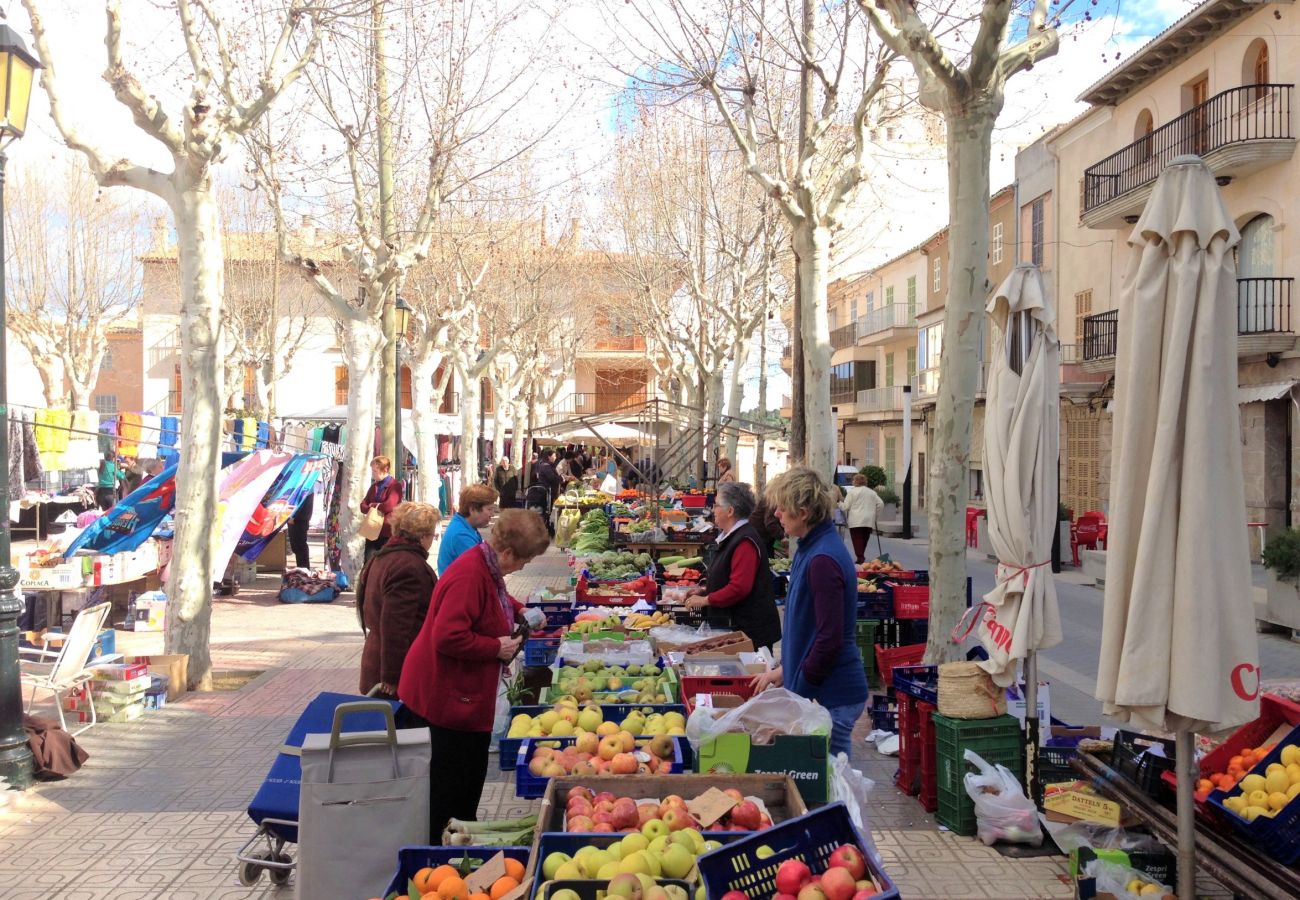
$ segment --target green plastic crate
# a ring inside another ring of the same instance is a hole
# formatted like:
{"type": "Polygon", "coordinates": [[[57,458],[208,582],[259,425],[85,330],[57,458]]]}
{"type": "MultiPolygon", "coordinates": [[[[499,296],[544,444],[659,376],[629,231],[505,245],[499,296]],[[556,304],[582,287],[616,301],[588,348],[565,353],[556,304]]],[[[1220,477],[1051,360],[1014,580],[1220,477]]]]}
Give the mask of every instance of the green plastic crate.
{"type": "Polygon", "coordinates": [[[870,619],[857,620],[856,627],[856,642],[863,660],[864,669],[869,685],[877,684],[877,675],[874,662],[874,649],[878,620],[870,619]]]}
{"type": "Polygon", "coordinates": [[[1022,772],[1023,741],[1018,720],[1008,714],[990,719],[960,720],[935,714],[931,717],[934,725],[936,741],[938,804],[937,819],[955,833],[963,835],[975,834],[976,824],[973,802],[965,792],[964,775],[973,769],[964,759],[965,750],[971,749],[991,765],[1001,764],[1020,776],[1022,772]]]}

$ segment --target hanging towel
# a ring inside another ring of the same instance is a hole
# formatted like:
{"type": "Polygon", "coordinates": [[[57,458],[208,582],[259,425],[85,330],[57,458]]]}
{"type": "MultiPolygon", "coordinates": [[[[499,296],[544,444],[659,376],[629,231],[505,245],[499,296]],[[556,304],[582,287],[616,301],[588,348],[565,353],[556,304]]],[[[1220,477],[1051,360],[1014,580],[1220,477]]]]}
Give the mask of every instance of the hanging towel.
{"type": "Polygon", "coordinates": [[[310,437],[310,450],[313,452],[320,452],[323,439],[324,427],[316,427],[311,430],[310,437]]]}
{"type": "Polygon", "coordinates": [[[63,471],[67,468],[66,459],[69,442],[69,429],[71,425],[71,414],[68,410],[46,409],[37,411],[37,421],[36,438],[42,467],[45,471],[56,472],[63,471]]]}
{"type": "Polygon", "coordinates": [[[271,431],[269,423],[259,421],[256,425],[256,449],[265,449],[270,446],[271,436],[271,431]]]}
{"type": "Polygon", "coordinates": [[[243,431],[243,418],[235,418],[228,421],[226,430],[231,436],[232,445],[235,450],[239,449],[242,443],[243,431]]]}
{"type": "Polygon", "coordinates": [[[156,459],[158,455],[158,444],[161,427],[161,416],[150,413],[142,414],[142,431],[138,455],[141,459],[156,459]]]}
{"type": "Polygon", "coordinates": [[[241,439],[237,449],[248,451],[255,449],[257,437],[257,425],[256,420],[250,417],[245,417],[241,419],[241,439]]]}
{"type": "Polygon", "coordinates": [[[101,457],[96,436],[100,426],[99,413],[93,410],[82,409],[72,412],[71,426],[72,430],[66,457],[67,468],[72,470],[97,469],[101,457]]]}
{"type": "Polygon", "coordinates": [[[118,452],[125,457],[137,457],[139,452],[139,443],[141,439],[143,416],[139,413],[122,413],[119,418],[119,439],[118,452]]]}
{"type": "Polygon", "coordinates": [[[159,448],[172,448],[176,447],[178,443],[179,421],[177,417],[173,416],[160,416],[159,448]]]}

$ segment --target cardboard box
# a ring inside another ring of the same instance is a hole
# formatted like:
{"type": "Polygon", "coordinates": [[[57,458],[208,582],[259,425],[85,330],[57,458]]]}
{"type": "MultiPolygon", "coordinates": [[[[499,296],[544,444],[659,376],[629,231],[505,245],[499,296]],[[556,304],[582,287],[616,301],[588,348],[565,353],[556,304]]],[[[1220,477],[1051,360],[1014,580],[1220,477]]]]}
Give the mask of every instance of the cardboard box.
{"type": "Polygon", "coordinates": [[[795,782],[806,804],[815,805],[826,802],[829,788],[829,737],[822,735],[778,735],[771,745],[755,744],[751,735],[744,733],[728,733],[702,744],[697,755],[696,766],[700,773],[739,773],[787,775],[795,782]]]}
{"type": "Polygon", "coordinates": [[[20,571],[19,588],[23,590],[71,590],[81,587],[85,581],[80,560],[45,568],[30,568],[20,571]]]}
{"type": "Polygon", "coordinates": [[[1043,808],[1048,819],[1057,822],[1070,822],[1083,821],[1117,828],[1122,822],[1122,808],[1120,804],[1103,798],[1094,792],[1084,782],[1075,782],[1069,785],[1049,786],[1044,797],[1043,808]]]}
{"type": "Polygon", "coordinates": [[[287,528],[283,528],[273,536],[255,560],[258,571],[275,574],[283,574],[287,569],[287,528]]]}
{"type": "Polygon", "coordinates": [[[128,657],[126,661],[145,665],[149,674],[165,677],[167,681],[166,700],[174,703],[187,692],[188,654],[152,654],[147,656],[128,657]]]}
{"type": "Polygon", "coordinates": [[[146,665],[142,663],[127,662],[116,664],[100,665],[93,668],[94,679],[102,681],[126,681],[138,678],[142,675],[148,674],[146,665]]]}
{"type": "Polygon", "coordinates": [[[755,648],[749,637],[742,632],[730,632],[701,641],[677,644],[657,641],[657,650],[662,654],[678,652],[693,656],[702,653],[714,653],[731,656],[744,652],[754,653],[755,648]]]}
{"type": "Polygon", "coordinates": [[[131,613],[134,630],[160,632],[164,630],[167,603],[166,599],[147,599],[143,596],[137,598],[131,613]]]}

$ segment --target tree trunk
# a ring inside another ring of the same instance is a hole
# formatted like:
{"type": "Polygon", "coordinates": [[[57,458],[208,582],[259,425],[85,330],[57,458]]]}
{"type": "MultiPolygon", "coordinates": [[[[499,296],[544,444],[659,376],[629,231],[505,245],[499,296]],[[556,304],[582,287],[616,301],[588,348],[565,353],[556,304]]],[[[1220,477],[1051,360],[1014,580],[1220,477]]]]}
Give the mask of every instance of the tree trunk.
{"type": "Polygon", "coordinates": [[[210,625],[212,609],[212,573],[219,529],[212,527],[218,518],[217,486],[220,467],[221,401],[219,386],[224,383],[220,314],[224,288],[224,262],[219,209],[206,178],[174,199],[173,210],[178,240],[181,289],[182,381],[185,400],[180,426],[182,453],[176,480],[175,527],[168,586],[169,605],[165,645],[167,654],[189,654],[188,687],[192,690],[206,690],[211,686],[210,625]]]}
{"type": "Polygon", "coordinates": [[[344,473],[340,506],[339,529],[343,569],[353,581],[364,563],[363,539],[357,532],[364,518],[360,510],[360,504],[370,483],[369,463],[374,453],[375,406],[380,372],[380,355],[385,345],[380,324],[372,319],[347,318],[344,324],[343,357],[348,373],[347,433],[343,459],[344,473]]]}
{"type": "Polygon", "coordinates": [[[830,343],[827,304],[827,282],[829,270],[831,235],[829,229],[804,220],[794,229],[794,239],[799,260],[800,308],[801,319],[799,323],[803,354],[803,402],[806,444],[804,464],[829,478],[833,473],[835,461],[835,437],[830,406],[830,374],[832,351],[830,343]]]}
{"type": "Polygon", "coordinates": [[[69,377],[67,381],[70,399],[70,408],[75,410],[80,409],[87,409],[91,408],[91,403],[94,380],[87,383],[82,381],[75,377],[69,377]]]}
{"type": "MultiPolygon", "coordinates": [[[[750,346],[748,337],[743,337],[736,342],[729,384],[729,394],[727,404],[727,415],[734,418],[739,416],[742,411],[744,390],[744,371],[750,346]]],[[[724,455],[732,461],[735,467],[738,449],[739,435],[738,430],[730,430],[726,437],[724,455]]]]}
{"type": "Polygon", "coordinates": [[[946,117],[950,205],[950,243],[949,288],[944,320],[944,337],[932,443],[927,455],[930,559],[930,636],[925,661],[935,663],[960,659],[959,647],[947,638],[965,611],[966,546],[965,529],[972,418],[980,350],[978,340],[987,289],[990,140],[997,113],[978,106],[949,112],[946,117]]]}
{"type": "MultiPolygon", "coordinates": [[[[767,404],[767,387],[768,383],[767,364],[767,313],[770,303],[769,279],[767,273],[768,264],[765,262],[764,275],[764,313],[760,323],[758,403],[759,419],[765,422],[768,413],[767,404]]],[[[760,431],[756,438],[755,463],[755,489],[760,490],[765,486],[766,476],[765,453],[765,434],[760,431]]]]}
{"type": "Polygon", "coordinates": [[[522,400],[516,400],[511,407],[512,435],[511,453],[510,457],[513,466],[522,474],[529,458],[525,454],[527,439],[527,430],[525,425],[529,411],[529,404],[522,400]]]}
{"type": "Polygon", "coordinates": [[[437,450],[437,435],[428,417],[440,408],[441,399],[435,390],[434,379],[437,367],[437,358],[432,354],[427,354],[421,359],[411,359],[412,420],[415,431],[415,442],[418,465],[417,487],[419,501],[437,505],[439,485],[437,450]]]}
{"type": "Polygon", "coordinates": [[[721,418],[723,402],[724,373],[719,370],[709,377],[707,386],[706,423],[707,440],[703,460],[705,470],[711,474],[715,474],[716,461],[721,453],[721,418]]]}
{"type": "Polygon", "coordinates": [[[57,408],[63,405],[67,398],[64,388],[64,368],[61,361],[56,356],[38,354],[27,347],[33,363],[37,369],[41,380],[43,397],[47,408],[57,408]]]}
{"type": "MultiPolygon", "coordinates": [[[[394,192],[394,159],[391,104],[388,86],[385,13],[386,0],[372,0],[372,29],[375,72],[375,106],[380,226],[383,247],[380,258],[391,252],[397,240],[394,192]]],[[[381,362],[381,408],[380,425],[382,454],[398,459],[402,449],[397,447],[396,422],[401,413],[400,398],[396,383],[399,370],[395,304],[397,295],[395,286],[385,291],[382,307],[382,332],[386,343],[381,362]]]]}
{"type": "Polygon", "coordinates": [[[458,376],[461,382],[461,414],[462,428],[461,451],[461,482],[463,486],[479,483],[481,478],[478,444],[480,433],[478,418],[481,400],[481,386],[478,374],[470,374],[465,370],[458,367],[458,376]]]}

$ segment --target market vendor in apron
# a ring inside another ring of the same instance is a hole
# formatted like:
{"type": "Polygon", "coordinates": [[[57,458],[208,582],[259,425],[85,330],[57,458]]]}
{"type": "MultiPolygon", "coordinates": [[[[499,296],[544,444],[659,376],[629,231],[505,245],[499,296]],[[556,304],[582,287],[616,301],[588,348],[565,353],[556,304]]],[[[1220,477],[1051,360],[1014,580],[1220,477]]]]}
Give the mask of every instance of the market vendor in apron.
{"type": "Polygon", "coordinates": [[[715,544],[710,547],[705,586],[693,588],[686,602],[689,607],[706,609],[706,620],[712,625],[745,632],[757,647],[773,648],[781,637],[781,622],[774,598],[773,584],[764,540],[748,519],[757,504],[749,484],[734,481],[719,483],[714,508],[714,521],[721,532],[715,544]]]}

